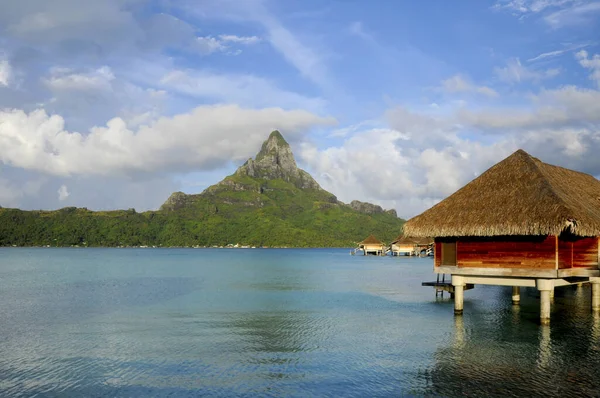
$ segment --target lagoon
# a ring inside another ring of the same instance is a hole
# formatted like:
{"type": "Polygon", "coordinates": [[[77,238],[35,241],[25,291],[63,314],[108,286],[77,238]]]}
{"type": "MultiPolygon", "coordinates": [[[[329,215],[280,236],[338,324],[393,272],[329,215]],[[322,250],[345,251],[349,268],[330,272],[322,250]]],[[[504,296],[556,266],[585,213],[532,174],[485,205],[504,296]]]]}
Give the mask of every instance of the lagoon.
{"type": "Polygon", "coordinates": [[[421,287],[421,282],[435,279],[430,258],[350,256],[348,249],[189,249],[1,248],[0,253],[0,396],[85,396],[108,397],[154,396],[299,396],[391,397],[396,396],[596,396],[600,390],[600,319],[590,313],[590,288],[558,288],[554,301],[551,327],[539,327],[538,291],[524,288],[520,306],[511,306],[511,287],[479,286],[465,293],[465,314],[454,318],[452,301],[436,298],[432,288],[421,287]]]}

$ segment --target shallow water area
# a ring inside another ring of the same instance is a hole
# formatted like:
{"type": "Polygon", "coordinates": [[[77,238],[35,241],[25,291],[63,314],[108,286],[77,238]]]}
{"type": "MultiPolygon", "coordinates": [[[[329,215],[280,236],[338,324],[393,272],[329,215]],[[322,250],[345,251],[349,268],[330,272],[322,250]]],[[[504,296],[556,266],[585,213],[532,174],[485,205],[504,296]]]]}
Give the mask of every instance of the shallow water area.
{"type": "Polygon", "coordinates": [[[511,305],[511,287],[477,286],[465,293],[465,315],[454,318],[450,299],[436,299],[433,288],[421,287],[421,282],[435,280],[431,258],[349,256],[348,249],[104,249],[0,248],[0,396],[86,396],[109,397],[150,396],[400,396],[596,396],[600,390],[600,319],[591,313],[589,286],[557,288],[550,327],[538,326],[539,302],[536,289],[523,289],[521,306],[511,305]]]}

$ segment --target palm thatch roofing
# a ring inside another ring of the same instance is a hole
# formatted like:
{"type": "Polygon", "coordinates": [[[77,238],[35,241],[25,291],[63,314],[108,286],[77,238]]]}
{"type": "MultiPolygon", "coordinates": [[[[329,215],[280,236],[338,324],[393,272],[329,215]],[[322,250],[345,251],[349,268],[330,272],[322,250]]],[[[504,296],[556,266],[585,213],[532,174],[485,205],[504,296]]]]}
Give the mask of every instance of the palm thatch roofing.
{"type": "Polygon", "coordinates": [[[434,239],[430,237],[411,237],[404,235],[406,234],[401,234],[395,239],[391,242],[391,245],[427,245],[433,243],[434,239]]]}
{"type": "Polygon", "coordinates": [[[358,244],[363,245],[367,245],[365,244],[374,245],[382,245],[384,244],[372,235],[369,235],[368,237],[358,244]]]}
{"type": "Polygon", "coordinates": [[[581,236],[600,236],[600,182],[591,175],[544,163],[522,150],[518,150],[509,157],[493,166],[481,175],[447,198],[423,213],[407,221],[404,227],[404,235],[415,237],[499,236],[530,235],[559,235],[563,230],[581,236]]]}

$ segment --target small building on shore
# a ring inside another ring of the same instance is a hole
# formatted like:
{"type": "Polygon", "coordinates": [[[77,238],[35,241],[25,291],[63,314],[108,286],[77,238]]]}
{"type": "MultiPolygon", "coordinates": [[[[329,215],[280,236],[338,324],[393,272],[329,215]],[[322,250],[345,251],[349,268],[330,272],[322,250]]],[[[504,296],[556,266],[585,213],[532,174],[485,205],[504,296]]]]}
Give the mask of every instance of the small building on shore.
{"type": "Polygon", "coordinates": [[[408,237],[401,233],[395,240],[391,242],[389,250],[393,256],[401,256],[399,255],[411,256],[424,254],[427,255],[433,251],[434,239],[427,237],[423,238],[417,237],[408,237]]]}
{"type": "Polygon", "coordinates": [[[592,310],[600,310],[600,182],[591,175],[544,163],[521,149],[495,165],[455,193],[423,213],[409,220],[404,227],[405,235],[413,237],[435,237],[434,273],[451,275],[456,314],[462,314],[464,286],[473,284],[513,286],[513,304],[519,304],[521,287],[536,287],[540,293],[540,320],[542,324],[549,324],[554,289],[558,287],[589,282],[592,287],[592,310]]]}
{"type": "Polygon", "coordinates": [[[372,235],[369,235],[368,237],[358,244],[357,250],[362,250],[364,255],[385,255],[385,245],[379,240],[372,235]]]}

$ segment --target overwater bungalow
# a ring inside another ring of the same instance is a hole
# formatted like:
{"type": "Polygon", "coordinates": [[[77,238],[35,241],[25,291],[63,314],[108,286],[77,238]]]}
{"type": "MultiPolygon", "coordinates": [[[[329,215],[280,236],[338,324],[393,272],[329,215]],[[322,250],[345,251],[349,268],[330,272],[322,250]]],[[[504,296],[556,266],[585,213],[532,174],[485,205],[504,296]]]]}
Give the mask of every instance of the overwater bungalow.
{"type": "Polygon", "coordinates": [[[426,238],[412,237],[408,237],[401,233],[395,240],[391,242],[389,250],[393,256],[397,256],[402,255],[411,256],[424,254],[428,255],[433,252],[433,246],[434,242],[433,238],[425,237],[426,238]]]}
{"type": "Polygon", "coordinates": [[[385,255],[385,245],[380,241],[372,235],[368,237],[358,244],[356,251],[361,250],[363,253],[363,255],[385,255]]]}
{"type": "Polygon", "coordinates": [[[461,314],[463,310],[463,290],[475,284],[513,286],[513,304],[519,304],[521,287],[534,287],[540,291],[540,320],[543,325],[550,322],[551,300],[555,288],[585,282],[591,283],[593,311],[600,310],[600,272],[599,267],[600,243],[600,182],[591,175],[544,163],[520,149],[506,159],[495,165],[455,193],[423,213],[409,220],[404,227],[405,235],[415,237],[435,237],[434,271],[438,274],[450,274],[455,314],[461,314]]]}

